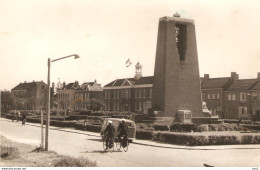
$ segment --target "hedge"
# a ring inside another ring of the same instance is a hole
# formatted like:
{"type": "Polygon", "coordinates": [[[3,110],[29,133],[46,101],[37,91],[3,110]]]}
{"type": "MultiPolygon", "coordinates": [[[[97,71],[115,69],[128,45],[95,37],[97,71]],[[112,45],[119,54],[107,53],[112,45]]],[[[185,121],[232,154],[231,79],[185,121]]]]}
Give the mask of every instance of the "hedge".
{"type": "Polygon", "coordinates": [[[153,139],[154,141],[158,141],[166,143],[184,145],[196,146],[209,145],[222,145],[243,144],[260,144],[260,135],[251,134],[249,135],[234,134],[228,135],[223,134],[217,135],[190,134],[186,134],[175,132],[155,132],[154,135],[153,139]]]}
{"type": "Polygon", "coordinates": [[[78,112],[80,113],[78,114],[83,115],[89,115],[94,111],[90,110],[82,110],[78,112]]]}
{"type": "Polygon", "coordinates": [[[260,125],[241,125],[244,127],[250,130],[260,130],[260,125]]]}
{"type": "Polygon", "coordinates": [[[68,117],[67,120],[75,120],[86,119],[89,117],[86,115],[72,115],[68,117]]]}
{"type": "Polygon", "coordinates": [[[64,127],[74,127],[74,124],[78,122],[76,121],[63,121],[51,120],[50,123],[51,126],[64,127]]]}
{"type": "Polygon", "coordinates": [[[166,125],[164,125],[154,124],[153,127],[155,131],[169,131],[169,127],[166,125]]]}
{"type": "Polygon", "coordinates": [[[198,130],[199,132],[210,131],[240,131],[244,129],[243,126],[244,128],[244,126],[236,124],[202,124],[198,126],[198,130]]]}
{"type": "Polygon", "coordinates": [[[100,132],[101,130],[101,125],[92,125],[88,124],[85,126],[84,127],[84,123],[75,123],[74,125],[75,129],[82,130],[84,130],[94,132],[100,132]]]}
{"type": "Polygon", "coordinates": [[[147,130],[137,130],[136,133],[136,139],[139,139],[152,140],[153,136],[153,131],[147,130]]]}
{"type": "Polygon", "coordinates": [[[186,124],[182,123],[178,123],[177,122],[173,123],[170,127],[170,131],[179,132],[192,132],[190,131],[197,132],[198,130],[198,126],[196,124],[190,123],[186,124]]]}

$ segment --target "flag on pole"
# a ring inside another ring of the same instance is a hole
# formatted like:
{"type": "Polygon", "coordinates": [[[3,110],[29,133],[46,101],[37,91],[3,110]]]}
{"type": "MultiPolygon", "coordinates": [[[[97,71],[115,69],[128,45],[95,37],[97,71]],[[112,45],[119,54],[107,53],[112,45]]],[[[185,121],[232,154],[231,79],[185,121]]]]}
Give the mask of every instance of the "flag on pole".
{"type": "Polygon", "coordinates": [[[129,58],[126,62],[126,67],[129,67],[132,63],[129,58]]]}

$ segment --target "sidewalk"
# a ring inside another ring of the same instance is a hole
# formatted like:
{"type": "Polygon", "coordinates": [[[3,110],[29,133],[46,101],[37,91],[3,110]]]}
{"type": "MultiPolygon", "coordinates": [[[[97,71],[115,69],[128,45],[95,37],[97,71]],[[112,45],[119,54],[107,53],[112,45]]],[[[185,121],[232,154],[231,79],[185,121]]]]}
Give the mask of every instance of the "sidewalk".
{"type": "MultiPolygon", "coordinates": [[[[154,142],[156,141],[147,140],[143,140],[135,139],[133,142],[133,144],[148,146],[158,147],[163,148],[175,149],[194,150],[222,150],[241,149],[260,149],[260,144],[242,145],[220,145],[200,146],[185,146],[169,144],[154,142]]],[[[95,132],[91,132],[87,131],[77,130],[73,128],[64,128],[60,127],[50,126],[50,129],[55,130],[68,132],[73,133],[81,134],[89,136],[100,137],[101,140],[100,134],[95,132]]],[[[40,128],[41,126],[40,124],[36,123],[34,123],[26,122],[26,126],[35,126],[40,128]]],[[[8,119],[2,118],[0,118],[0,121],[7,121],[11,122],[13,121],[8,119]]],[[[21,124],[21,122],[17,122],[20,124],[21,124]]],[[[44,132],[45,134],[45,129],[44,132]]]]}

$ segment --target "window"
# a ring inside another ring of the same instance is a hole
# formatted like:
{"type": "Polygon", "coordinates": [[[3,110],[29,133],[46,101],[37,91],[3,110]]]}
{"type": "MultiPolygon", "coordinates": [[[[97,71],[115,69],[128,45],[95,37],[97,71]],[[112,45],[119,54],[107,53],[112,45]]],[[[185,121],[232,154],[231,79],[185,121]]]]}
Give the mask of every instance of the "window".
{"type": "Polygon", "coordinates": [[[119,111],[119,102],[117,102],[117,111],[119,111]]]}
{"type": "Polygon", "coordinates": [[[141,98],[141,95],[142,91],[143,90],[139,89],[139,98],[141,98]]]}
{"type": "Polygon", "coordinates": [[[114,91],[114,96],[113,96],[115,100],[116,98],[116,91],[114,91]]]}
{"type": "Polygon", "coordinates": [[[228,94],[228,101],[231,101],[232,99],[232,95],[230,94],[228,94]]]}
{"type": "Polygon", "coordinates": [[[112,103],[114,104],[113,109],[115,112],[116,110],[116,105],[117,107],[116,102],[112,103]]]}
{"type": "Polygon", "coordinates": [[[220,95],[221,94],[217,93],[217,99],[220,99],[220,95]]]}
{"type": "Polygon", "coordinates": [[[143,98],[146,98],[146,89],[143,89],[143,98]]]}
{"type": "Polygon", "coordinates": [[[117,99],[119,99],[119,89],[117,92],[117,99]]]}
{"type": "Polygon", "coordinates": [[[208,94],[207,97],[207,99],[210,99],[210,94],[208,94]]]}
{"type": "Polygon", "coordinates": [[[110,102],[108,102],[108,109],[110,112],[110,102]]]}
{"type": "Polygon", "coordinates": [[[258,101],[258,97],[256,92],[253,92],[252,95],[252,100],[256,101],[257,99],[258,101]]]}
{"type": "Polygon", "coordinates": [[[150,89],[149,98],[152,98],[152,89],[150,89]]]}
{"type": "Polygon", "coordinates": [[[129,96],[128,91],[127,89],[125,92],[125,97],[127,100],[129,96]]]}
{"type": "Polygon", "coordinates": [[[240,92],[240,101],[246,101],[246,93],[244,92],[240,92]]]}
{"type": "Polygon", "coordinates": [[[236,99],[236,95],[234,94],[232,94],[232,101],[235,101],[236,99]]]}
{"type": "Polygon", "coordinates": [[[142,104],[143,103],[139,102],[139,111],[142,111],[142,104]]]}
{"type": "MultiPolygon", "coordinates": [[[[109,100],[110,98],[110,91],[107,91],[107,95],[109,96],[107,96],[109,100]]],[[[109,108],[109,110],[110,110],[110,109],[109,108]]]]}
{"type": "Polygon", "coordinates": [[[105,93],[104,96],[105,99],[107,99],[107,91],[103,92],[105,93]]]}
{"type": "Polygon", "coordinates": [[[136,111],[140,110],[138,108],[138,104],[139,103],[135,102],[135,111],[136,111]]]}
{"type": "Polygon", "coordinates": [[[212,94],[212,99],[215,99],[215,94],[212,94]]]}
{"type": "Polygon", "coordinates": [[[107,108],[108,103],[105,103],[105,110],[107,110],[108,106],[107,108]]]}

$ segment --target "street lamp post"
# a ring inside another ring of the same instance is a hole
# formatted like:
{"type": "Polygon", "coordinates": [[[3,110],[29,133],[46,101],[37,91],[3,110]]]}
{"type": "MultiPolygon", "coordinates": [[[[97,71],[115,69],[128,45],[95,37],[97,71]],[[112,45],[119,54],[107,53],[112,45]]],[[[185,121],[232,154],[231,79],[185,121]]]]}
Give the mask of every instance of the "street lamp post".
{"type": "Polygon", "coordinates": [[[48,140],[49,132],[50,116],[50,70],[51,62],[53,62],[67,58],[74,56],[74,59],[76,59],[80,57],[76,54],[72,54],[74,55],[71,55],[59,58],[58,59],[50,60],[50,58],[48,58],[48,74],[47,83],[48,87],[47,92],[47,110],[46,125],[45,143],[45,151],[48,151],[48,140]]]}

